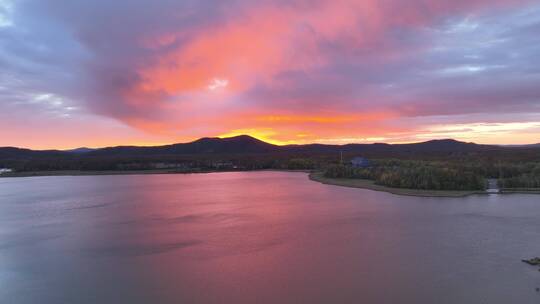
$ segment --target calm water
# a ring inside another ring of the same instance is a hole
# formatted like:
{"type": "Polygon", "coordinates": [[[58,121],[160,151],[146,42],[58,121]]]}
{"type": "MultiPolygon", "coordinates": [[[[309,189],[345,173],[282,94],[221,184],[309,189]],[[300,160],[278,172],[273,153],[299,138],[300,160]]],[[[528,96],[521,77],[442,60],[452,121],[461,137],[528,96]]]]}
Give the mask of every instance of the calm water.
{"type": "Polygon", "coordinates": [[[402,197],[384,193],[324,185],[309,181],[304,173],[255,172],[187,175],[100,176],[12,178],[0,180],[0,303],[377,303],[539,303],[540,271],[521,262],[521,258],[540,255],[540,195],[478,196],[458,199],[402,197]]]}

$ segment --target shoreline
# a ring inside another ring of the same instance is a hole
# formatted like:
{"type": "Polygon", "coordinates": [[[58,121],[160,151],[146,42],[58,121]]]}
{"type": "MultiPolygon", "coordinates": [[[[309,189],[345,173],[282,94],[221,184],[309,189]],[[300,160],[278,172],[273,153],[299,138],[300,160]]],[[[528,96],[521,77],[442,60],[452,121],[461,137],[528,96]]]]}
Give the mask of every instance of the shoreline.
{"type": "Polygon", "coordinates": [[[447,190],[422,190],[416,189],[394,188],[374,184],[374,181],[365,179],[349,179],[327,178],[323,176],[322,172],[314,172],[309,174],[310,180],[324,184],[352,188],[358,188],[382,192],[385,192],[397,195],[423,197],[464,197],[472,195],[485,195],[489,193],[482,191],[475,191],[473,190],[469,191],[447,190]]]}
{"type": "MultiPolygon", "coordinates": [[[[172,170],[162,169],[157,169],[155,170],[144,170],[122,171],[113,171],[115,170],[107,171],[85,171],[71,170],[49,171],[37,171],[19,172],[7,173],[0,175],[0,178],[9,178],[30,177],[53,176],[84,176],[117,175],[134,175],[157,174],[168,174],[195,173],[193,172],[180,172],[172,170]]],[[[207,172],[197,171],[203,173],[207,172]]]]}
{"type": "Polygon", "coordinates": [[[501,189],[501,194],[512,194],[516,193],[523,194],[540,194],[540,189],[519,189],[521,188],[513,189],[509,188],[507,189],[501,189]]]}
{"type": "MultiPolygon", "coordinates": [[[[75,170],[47,171],[15,172],[0,174],[0,179],[5,178],[39,177],[52,176],[100,176],[123,175],[182,174],[222,173],[271,171],[282,172],[293,172],[306,173],[311,181],[329,185],[352,188],[357,188],[389,193],[397,195],[423,197],[464,197],[472,195],[483,195],[492,194],[485,191],[434,190],[426,190],[397,188],[393,188],[375,184],[374,181],[365,179],[327,178],[323,176],[322,172],[310,170],[267,169],[251,170],[202,170],[182,171],[171,169],[154,169],[156,170],[110,171],[79,171],[75,170]]],[[[540,194],[540,189],[502,189],[498,194],[540,194]]]]}
{"type": "Polygon", "coordinates": [[[0,174],[0,178],[12,178],[33,177],[56,176],[99,176],[122,175],[139,175],[184,174],[193,174],[216,173],[246,172],[268,171],[285,172],[290,172],[311,173],[311,170],[299,170],[277,169],[242,170],[201,170],[183,171],[171,169],[155,169],[153,170],[139,170],[125,171],[121,170],[101,171],[86,171],[70,170],[48,171],[38,171],[16,172],[0,174]]]}
{"type": "Polygon", "coordinates": [[[458,190],[422,190],[416,189],[394,188],[375,184],[374,181],[365,179],[328,178],[324,177],[322,172],[312,172],[308,175],[310,180],[324,184],[352,188],[358,188],[389,193],[397,195],[423,197],[464,197],[474,195],[484,195],[497,194],[501,195],[508,194],[540,194],[540,189],[523,189],[515,188],[517,189],[508,188],[502,189],[497,193],[490,193],[486,191],[472,190],[468,191],[466,190],[462,191],[458,190]]]}

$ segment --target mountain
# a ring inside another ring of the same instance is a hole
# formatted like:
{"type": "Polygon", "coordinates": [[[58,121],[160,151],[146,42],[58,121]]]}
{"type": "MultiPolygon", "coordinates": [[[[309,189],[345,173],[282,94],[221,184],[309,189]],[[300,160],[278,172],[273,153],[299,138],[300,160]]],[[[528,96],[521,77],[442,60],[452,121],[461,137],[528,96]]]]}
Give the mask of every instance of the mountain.
{"type": "Polygon", "coordinates": [[[39,158],[56,157],[60,157],[66,155],[66,152],[55,150],[35,150],[25,149],[13,147],[0,147],[0,159],[15,159],[22,158],[20,159],[31,158],[39,158]]]}
{"type": "Polygon", "coordinates": [[[165,155],[188,154],[231,154],[254,153],[264,153],[277,152],[281,147],[273,145],[246,135],[227,138],[202,138],[189,143],[180,143],[171,145],[147,147],[127,146],[111,147],[99,149],[86,154],[92,156],[123,155],[165,155]]]}
{"type": "Polygon", "coordinates": [[[188,143],[182,143],[164,146],[144,147],[128,146],[114,147],[99,149],[86,154],[90,156],[123,155],[168,155],[189,154],[193,155],[204,154],[250,154],[273,153],[316,153],[320,154],[344,152],[353,153],[372,152],[370,153],[383,152],[420,153],[427,152],[467,152],[484,150],[493,146],[487,146],[461,142],[454,140],[435,140],[419,143],[390,145],[392,144],[357,144],[335,145],[316,144],[296,145],[289,145],[281,146],[270,144],[252,137],[245,135],[226,138],[204,138],[188,143]]]}
{"type": "Polygon", "coordinates": [[[387,144],[383,143],[367,144],[328,145],[322,144],[290,145],[280,146],[271,144],[246,135],[227,138],[202,138],[192,142],[160,146],[141,147],[137,146],[121,146],[96,149],[82,148],[65,151],[50,150],[44,151],[37,151],[10,147],[0,148],[0,159],[21,159],[51,157],[107,157],[177,155],[247,154],[295,153],[308,154],[347,153],[368,154],[372,155],[385,154],[446,153],[477,152],[492,150],[504,150],[509,148],[498,146],[482,145],[457,141],[452,139],[434,140],[419,143],[403,144],[387,144]]]}
{"type": "Polygon", "coordinates": [[[500,147],[515,148],[540,148],[540,143],[536,143],[538,144],[534,144],[516,145],[503,145],[500,147]]]}
{"type": "Polygon", "coordinates": [[[291,151],[308,153],[312,152],[321,153],[333,153],[337,152],[358,153],[387,153],[391,152],[396,153],[414,153],[461,152],[471,152],[491,149],[495,146],[480,145],[472,143],[467,143],[445,138],[444,140],[433,140],[419,143],[403,144],[388,144],[384,143],[364,144],[327,145],[321,144],[295,145],[285,146],[286,149],[290,149],[291,151]]]}
{"type": "Polygon", "coordinates": [[[82,148],[78,148],[69,150],[64,150],[63,152],[73,153],[76,154],[80,154],[92,152],[96,150],[96,149],[84,147],[80,147],[82,148]]]}
{"type": "Polygon", "coordinates": [[[443,151],[456,152],[470,152],[488,149],[493,148],[493,146],[485,145],[481,145],[473,143],[468,143],[455,140],[451,139],[443,139],[441,140],[432,140],[420,143],[406,144],[394,145],[392,146],[397,147],[403,150],[406,150],[414,152],[439,152],[443,151]]]}

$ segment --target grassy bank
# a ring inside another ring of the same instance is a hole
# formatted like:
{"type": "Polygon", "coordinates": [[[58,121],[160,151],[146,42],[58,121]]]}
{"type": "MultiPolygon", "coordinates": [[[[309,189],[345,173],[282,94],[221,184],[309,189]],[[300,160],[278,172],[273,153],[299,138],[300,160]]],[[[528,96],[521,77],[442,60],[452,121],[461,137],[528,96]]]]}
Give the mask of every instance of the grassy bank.
{"type": "Polygon", "coordinates": [[[400,188],[394,188],[378,185],[375,184],[373,180],[361,179],[337,178],[325,178],[322,172],[313,172],[308,176],[312,180],[325,184],[356,188],[360,188],[378,191],[381,191],[399,195],[427,197],[462,197],[474,194],[487,194],[483,191],[453,191],[431,190],[404,189],[400,188]]]}

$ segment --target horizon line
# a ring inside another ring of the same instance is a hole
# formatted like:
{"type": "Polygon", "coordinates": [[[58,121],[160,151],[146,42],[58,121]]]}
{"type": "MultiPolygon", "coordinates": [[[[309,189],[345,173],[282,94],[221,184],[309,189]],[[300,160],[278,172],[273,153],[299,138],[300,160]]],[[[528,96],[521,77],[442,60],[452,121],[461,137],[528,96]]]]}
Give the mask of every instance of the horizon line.
{"type": "Polygon", "coordinates": [[[157,147],[174,145],[179,144],[188,144],[204,139],[227,139],[243,137],[249,137],[271,145],[279,146],[310,145],[315,144],[333,146],[342,146],[354,144],[374,145],[375,144],[397,145],[410,144],[416,144],[434,141],[453,141],[471,144],[492,146],[513,147],[529,146],[534,145],[539,145],[540,143],[510,144],[486,144],[469,141],[464,141],[452,138],[437,138],[420,141],[388,142],[349,142],[340,144],[324,143],[314,141],[309,143],[288,143],[282,144],[276,143],[247,134],[240,134],[233,136],[207,136],[183,142],[163,143],[144,144],[110,145],[96,147],[86,146],[81,146],[70,148],[36,148],[17,146],[0,146],[0,148],[9,148],[24,149],[36,151],[70,151],[80,149],[89,149],[96,150],[108,148],[125,147],[157,147]]]}

